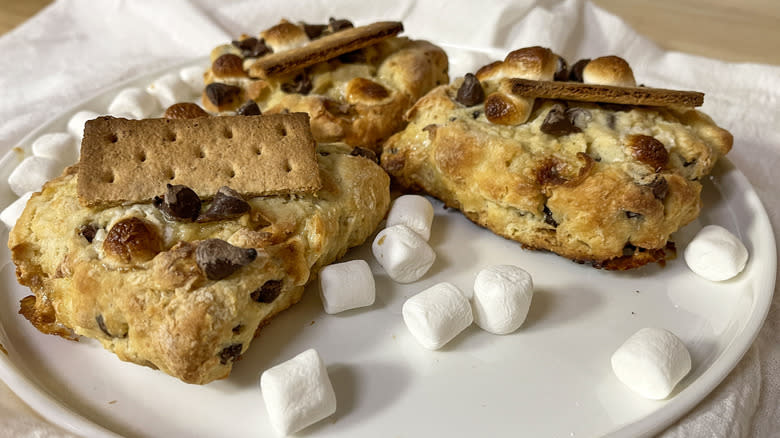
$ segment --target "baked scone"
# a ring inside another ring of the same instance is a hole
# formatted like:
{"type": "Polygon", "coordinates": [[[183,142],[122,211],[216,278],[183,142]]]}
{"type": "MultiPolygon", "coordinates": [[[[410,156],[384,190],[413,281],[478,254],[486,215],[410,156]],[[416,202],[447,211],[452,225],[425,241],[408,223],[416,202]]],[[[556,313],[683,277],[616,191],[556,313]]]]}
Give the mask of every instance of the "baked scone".
{"type": "MultiPolygon", "coordinates": [[[[408,127],[385,142],[381,160],[383,168],[403,187],[432,194],[447,205],[461,210],[470,220],[529,248],[547,250],[571,259],[607,269],[628,269],[673,257],[670,235],[700,214],[700,180],[732,146],[732,136],[704,114],[692,108],[606,104],[525,97],[513,92],[513,77],[542,81],[565,80],[586,82],[621,87],[635,87],[634,77],[626,61],[613,56],[578,62],[568,69],[565,61],[547,48],[533,47],[511,52],[505,60],[487,65],[474,74],[455,80],[451,85],[438,87],[420,100],[407,114],[408,127]]],[[[645,92],[639,87],[628,90],[645,92]]]]}
{"type": "Polygon", "coordinates": [[[320,268],[344,255],[348,248],[362,243],[378,225],[389,206],[389,178],[374,161],[356,154],[353,147],[341,144],[319,144],[317,158],[323,188],[312,194],[262,196],[246,199],[226,187],[202,207],[183,186],[161,187],[161,197],[150,203],[90,208],[80,205],[77,194],[78,171],[73,166],[62,176],[46,184],[30,201],[10,234],[9,245],[20,283],[30,287],[35,294],[22,299],[20,312],[41,331],[73,339],[84,336],[96,339],[121,359],[156,368],[189,383],[202,384],[229,376],[234,361],[246,350],[259,328],[275,315],[299,300],[306,285],[320,268]]]}
{"type": "Polygon", "coordinates": [[[213,49],[211,53],[211,66],[204,75],[206,86],[201,100],[205,109],[214,113],[228,114],[234,112],[241,114],[248,107],[266,114],[286,112],[308,112],[311,117],[312,132],[317,140],[323,142],[344,142],[351,145],[366,147],[379,152],[382,142],[404,126],[403,115],[417,100],[434,87],[449,82],[447,56],[442,49],[426,41],[397,37],[386,38],[373,45],[337,56],[291,72],[262,78],[252,67],[257,61],[273,54],[295,50],[329,35],[354,28],[348,20],[331,20],[328,25],[315,25],[289,22],[285,20],[253,37],[242,35],[240,39],[213,49]]]}

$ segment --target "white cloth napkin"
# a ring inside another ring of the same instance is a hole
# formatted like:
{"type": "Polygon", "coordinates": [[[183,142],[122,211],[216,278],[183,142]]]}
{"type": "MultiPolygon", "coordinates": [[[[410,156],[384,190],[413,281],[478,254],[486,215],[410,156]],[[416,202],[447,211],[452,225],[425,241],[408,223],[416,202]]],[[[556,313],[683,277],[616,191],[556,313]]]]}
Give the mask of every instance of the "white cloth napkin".
{"type": "MultiPolygon", "coordinates": [[[[534,45],[549,46],[571,61],[612,53],[628,59],[639,82],[661,87],[701,90],[707,94],[704,111],[735,135],[735,148],[728,156],[753,184],[769,213],[774,229],[780,229],[780,202],[773,183],[780,156],[780,67],[752,64],[733,64],[664,50],[640,36],[619,19],[583,0],[479,0],[452,0],[375,2],[342,0],[186,1],[59,0],[0,40],[4,68],[0,69],[0,121],[0,154],[15,145],[24,135],[74,104],[119,81],[192,58],[205,56],[214,47],[242,33],[253,34],[282,17],[319,23],[332,16],[364,23],[381,19],[403,20],[407,35],[463,47],[497,47],[496,58],[511,49],[534,45]]],[[[767,437],[780,435],[780,294],[776,294],[767,321],[754,344],[728,378],[696,408],[663,433],[663,437],[767,437]]],[[[37,415],[0,382],[0,436],[70,437],[37,415]]]]}

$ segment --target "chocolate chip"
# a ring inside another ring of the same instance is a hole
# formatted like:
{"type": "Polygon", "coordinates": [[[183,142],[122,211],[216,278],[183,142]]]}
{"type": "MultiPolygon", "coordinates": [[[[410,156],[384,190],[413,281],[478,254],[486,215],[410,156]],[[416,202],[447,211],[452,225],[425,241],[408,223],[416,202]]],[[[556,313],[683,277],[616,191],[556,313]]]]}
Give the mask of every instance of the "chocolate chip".
{"type": "Polygon", "coordinates": [[[91,244],[97,232],[97,227],[91,224],[82,225],[79,229],[79,234],[83,237],[91,244]]]}
{"type": "Polygon", "coordinates": [[[244,57],[259,57],[272,52],[272,50],[266,45],[264,40],[252,37],[237,41],[232,41],[233,45],[240,49],[244,57]]]}
{"type": "Polygon", "coordinates": [[[554,227],[558,227],[558,223],[554,220],[551,210],[545,205],[543,209],[545,223],[546,223],[554,227]]]}
{"type": "Polygon", "coordinates": [[[598,105],[603,108],[610,111],[619,112],[626,112],[630,111],[635,108],[633,105],[625,104],[603,103],[599,103],[598,105]]]}
{"type": "Polygon", "coordinates": [[[472,112],[472,118],[476,120],[481,114],[481,111],[477,110],[477,111],[472,112]]]}
{"type": "Polygon", "coordinates": [[[219,239],[208,239],[200,242],[196,250],[196,262],[209,280],[220,280],[230,275],[237,270],[253,261],[257,256],[257,251],[252,248],[242,248],[234,246],[223,240],[219,239]]]}
{"type": "Polygon", "coordinates": [[[641,217],[644,216],[640,213],[633,212],[629,211],[625,211],[625,214],[628,219],[637,218],[637,217],[641,217]]]}
{"type": "Polygon", "coordinates": [[[165,193],[162,197],[155,196],[153,203],[163,214],[168,220],[177,221],[189,221],[194,220],[198,217],[201,207],[201,201],[197,194],[187,186],[166,184],[167,189],[165,193]]]}
{"type": "Polygon", "coordinates": [[[306,95],[312,90],[313,86],[312,82],[308,75],[304,73],[301,73],[294,78],[292,83],[283,83],[281,86],[282,91],[286,93],[296,93],[306,95]]]}
{"type": "Polygon", "coordinates": [[[566,81],[569,75],[568,70],[568,65],[566,61],[563,57],[559,56],[558,55],[556,71],[554,75],[554,81],[566,81]]]}
{"type": "Polygon", "coordinates": [[[316,39],[322,36],[324,32],[328,29],[328,25],[312,24],[302,23],[303,29],[306,34],[310,40],[316,39]]]}
{"type": "Polygon", "coordinates": [[[590,111],[586,109],[577,107],[567,108],[565,113],[567,117],[571,122],[572,124],[581,130],[584,130],[592,119],[592,116],[590,111]]]}
{"type": "Polygon", "coordinates": [[[241,91],[240,87],[217,82],[206,85],[206,96],[214,105],[219,107],[229,102],[237,97],[241,91]]]}
{"type": "Polygon", "coordinates": [[[688,167],[696,163],[696,159],[694,159],[690,161],[684,161],[683,163],[683,167],[688,167]]]}
{"type": "Polygon", "coordinates": [[[240,334],[244,326],[241,324],[236,325],[238,326],[233,327],[232,332],[234,334],[240,334]]]}
{"type": "Polygon", "coordinates": [[[329,29],[333,32],[338,32],[342,30],[354,27],[353,23],[348,20],[344,19],[334,19],[332,16],[329,20],[329,29]]]}
{"type": "Polygon", "coordinates": [[[375,162],[378,162],[378,158],[376,154],[371,150],[360,147],[354,147],[350,154],[352,156],[357,156],[366,158],[375,162]]]}
{"type": "Polygon", "coordinates": [[[652,190],[652,192],[655,198],[662,201],[666,197],[668,190],[668,183],[666,179],[660,175],[656,175],[652,182],[646,185],[652,190]]]}
{"type": "Polygon", "coordinates": [[[583,82],[582,74],[585,67],[590,61],[590,59],[581,59],[571,66],[569,71],[568,80],[578,82],[583,82]]]}
{"type": "Polygon", "coordinates": [[[201,223],[236,218],[250,211],[251,207],[243,198],[239,193],[226,186],[222,186],[217,192],[210,205],[207,210],[197,217],[197,222],[201,223]]]}
{"type": "Polygon", "coordinates": [[[338,56],[338,60],[343,63],[347,64],[354,63],[364,63],[368,60],[363,50],[356,50],[354,51],[348,52],[338,56]]]}
{"type": "Polygon", "coordinates": [[[631,256],[637,251],[637,247],[627,242],[623,249],[623,255],[626,256],[631,256]]]}
{"type": "Polygon", "coordinates": [[[255,101],[250,99],[239,107],[237,110],[238,115],[246,116],[250,116],[261,115],[261,111],[259,107],[255,101]]]}
{"type": "Polygon", "coordinates": [[[265,282],[262,286],[251,293],[251,297],[253,301],[260,303],[271,303],[277,298],[281,291],[282,284],[282,280],[270,280],[265,282]]]}
{"type": "Polygon", "coordinates": [[[476,76],[470,73],[467,73],[462,84],[457,93],[456,101],[467,107],[481,103],[485,98],[485,93],[479,81],[476,76]]]}
{"type": "Polygon", "coordinates": [[[573,124],[571,120],[567,115],[564,105],[555,103],[552,106],[541,125],[540,130],[545,133],[556,136],[563,136],[568,134],[581,132],[582,130],[573,124]]]}
{"type": "Polygon", "coordinates": [[[233,361],[238,360],[241,356],[241,352],[244,345],[240,344],[234,344],[224,348],[219,354],[221,364],[224,365],[229,361],[233,361]]]}

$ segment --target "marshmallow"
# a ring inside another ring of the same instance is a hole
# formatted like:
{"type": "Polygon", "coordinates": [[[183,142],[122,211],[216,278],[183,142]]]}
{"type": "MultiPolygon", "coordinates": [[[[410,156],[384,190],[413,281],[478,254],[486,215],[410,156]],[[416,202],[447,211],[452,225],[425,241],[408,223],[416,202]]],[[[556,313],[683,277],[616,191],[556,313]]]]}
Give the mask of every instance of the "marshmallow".
{"type": "Polygon", "coordinates": [[[336,409],[336,396],[324,365],[316,350],[309,349],[289,360],[271,368],[262,373],[260,380],[260,386],[271,424],[279,434],[285,436],[298,431],[334,413],[336,409]]]}
{"type": "Polygon", "coordinates": [[[82,139],[84,134],[84,126],[87,121],[94,119],[101,115],[97,113],[92,111],[84,110],[78,112],[72,116],[69,120],[67,124],[67,130],[77,139],[77,143],[80,145],[82,139]]]}
{"type": "Polygon", "coordinates": [[[748,251],[742,242],[725,228],[717,225],[708,225],[701,229],[687,246],[684,252],[684,257],[687,264],[693,272],[706,279],[713,281],[721,281],[729,279],[740,273],[744,268],[748,259],[748,251]]]}
{"type": "Polygon", "coordinates": [[[205,86],[204,81],[204,68],[200,66],[193,66],[189,67],[186,67],[180,70],[179,74],[180,78],[185,84],[189,86],[193,93],[197,94],[201,93],[205,86]]]}
{"type": "Polygon", "coordinates": [[[691,370],[691,357],[685,346],[679,338],[669,331],[658,328],[643,328],[630,337],[611,357],[612,369],[620,381],[641,396],[649,399],[660,400],[669,396],[676,385],[691,370]]]}
{"type": "Polygon", "coordinates": [[[69,165],[75,163],[79,158],[79,148],[74,137],[67,133],[56,133],[44,134],[33,142],[32,147],[32,153],[36,156],[53,159],[58,161],[64,165],[69,165]]]}
{"type": "Polygon", "coordinates": [[[8,183],[12,191],[20,197],[27,192],[32,192],[39,191],[44,183],[58,176],[61,172],[64,166],[58,162],[49,158],[35,156],[31,156],[24,159],[11,173],[8,178],[8,183]]]}
{"type": "Polygon", "coordinates": [[[142,119],[155,115],[159,115],[161,111],[159,104],[153,96],[139,88],[126,88],[118,93],[110,104],[108,108],[109,113],[114,115],[127,114],[131,115],[131,118],[142,119]]]}
{"type": "Polygon", "coordinates": [[[377,235],[372,245],[372,251],[374,256],[393,280],[400,283],[408,283],[418,280],[430,269],[436,258],[436,254],[424,239],[410,228],[399,224],[382,230],[377,235]]]}
{"type": "Polygon", "coordinates": [[[459,289],[450,283],[444,282],[435,285],[417,294],[406,301],[402,308],[402,313],[405,324],[411,333],[422,346],[431,350],[439,349],[451,340],[473,322],[472,309],[467,299],[459,289]]]}
{"type": "Polygon", "coordinates": [[[146,90],[150,94],[156,97],[159,103],[162,108],[167,108],[175,103],[192,100],[193,94],[189,86],[182,81],[177,73],[169,73],[158,78],[148,85],[146,90]]]}
{"type": "Polygon", "coordinates": [[[333,314],[347,310],[372,305],[375,300],[375,282],[368,263],[363,260],[355,260],[327,266],[320,271],[320,296],[326,313],[333,314]]]}
{"type": "Polygon", "coordinates": [[[529,310],[533,293],[533,283],[531,275],[521,268],[510,265],[498,265],[481,270],[477,275],[474,286],[474,294],[472,304],[475,322],[481,328],[491,333],[498,334],[508,334],[520,327],[525,320],[529,310]]]}
{"type": "Polygon", "coordinates": [[[417,195],[404,195],[397,198],[393,203],[387,217],[386,226],[389,227],[400,224],[406,225],[421,236],[424,240],[428,241],[430,236],[432,222],[434,217],[434,210],[432,205],[425,197],[417,195]]]}
{"type": "Polygon", "coordinates": [[[26,205],[33,193],[34,192],[27,192],[13,202],[0,213],[0,221],[4,222],[9,230],[13,228],[16,222],[21,215],[26,205]]]}

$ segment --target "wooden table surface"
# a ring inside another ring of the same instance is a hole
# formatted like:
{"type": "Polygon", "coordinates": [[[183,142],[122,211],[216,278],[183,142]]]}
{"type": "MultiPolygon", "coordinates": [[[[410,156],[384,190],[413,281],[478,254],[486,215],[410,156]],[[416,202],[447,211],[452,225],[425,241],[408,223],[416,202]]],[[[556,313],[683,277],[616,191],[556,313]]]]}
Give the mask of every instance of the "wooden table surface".
{"type": "MultiPolygon", "coordinates": [[[[638,31],[665,48],[736,62],[755,62],[780,65],[780,0],[591,0],[597,5],[621,17],[638,31]]],[[[0,0],[0,35],[4,34],[49,4],[51,0],[0,0]]]]}

